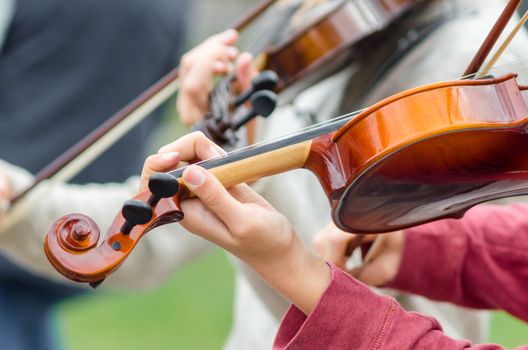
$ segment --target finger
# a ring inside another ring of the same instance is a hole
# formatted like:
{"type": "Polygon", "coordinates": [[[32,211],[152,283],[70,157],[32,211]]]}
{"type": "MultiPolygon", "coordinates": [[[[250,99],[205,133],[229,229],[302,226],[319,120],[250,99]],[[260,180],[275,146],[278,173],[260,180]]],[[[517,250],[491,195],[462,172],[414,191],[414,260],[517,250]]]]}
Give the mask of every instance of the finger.
{"type": "Polygon", "coordinates": [[[188,134],[187,134],[173,142],[160,148],[158,153],[179,152],[181,161],[191,162],[197,159],[202,160],[214,158],[227,154],[224,150],[209,139],[201,132],[193,132],[188,134]]]}
{"type": "Polygon", "coordinates": [[[381,259],[372,261],[372,262],[365,265],[358,270],[357,275],[357,279],[368,285],[375,286],[381,286],[386,284],[391,278],[391,269],[386,263],[386,258],[381,259]]]}
{"type": "Polygon", "coordinates": [[[191,55],[186,57],[186,62],[192,59],[192,63],[186,63],[186,71],[180,75],[180,89],[177,102],[177,106],[182,122],[186,125],[190,125],[201,119],[208,109],[208,97],[213,87],[212,81],[215,75],[227,73],[230,69],[230,63],[238,54],[238,50],[234,47],[227,47],[221,44],[217,43],[208,46],[199,51],[195,58],[191,55]]]}
{"type": "Polygon", "coordinates": [[[237,60],[236,67],[236,79],[238,84],[241,91],[247,90],[251,85],[251,81],[258,73],[254,68],[252,64],[252,55],[246,52],[239,55],[237,60]]]}
{"type": "Polygon", "coordinates": [[[220,42],[225,45],[234,45],[238,39],[238,32],[234,29],[228,29],[220,33],[216,34],[212,36],[208,39],[206,40],[216,40],[220,42]]]}
{"type": "Polygon", "coordinates": [[[10,207],[11,187],[9,181],[6,176],[0,174],[0,215],[4,214],[8,211],[10,207]]]}
{"type": "Polygon", "coordinates": [[[238,223],[247,219],[244,214],[246,211],[244,205],[237,201],[211,173],[200,167],[195,165],[191,165],[184,170],[182,178],[185,184],[189,189],[193,193],[201,200],[203,204],[215,214],[225,223],[228,228],[238,223]]]}
{"type": "Polygon", "coordinates": [[[225,242],[230,241],[231,235],[226,226],[221,220],[198,199],[194,199],[186,200],[181,203],[182,207],[181,208],[184,213],[184,217],[180,224],[187,230],[222,247],[225,247],[225,242]]]}
{"type": "MultiPolygon", "coordinates": [[[[358,276],[361,281],[368,284],[376,286],[384,286],[396,276],[400,266],[404,240],[402,231],[396,231],[398,232],[388,233],[382,236],[383,240],[377,240],[378,244],[378,248],[376,248],[376,252],[371,255],[373,257],[364,260],[364,265],[361,269],[358,276]]],[[[371,249],[375,248],[374,245],[371,249]]]]}
{"type": "Polygon", "coordinates": [[[149,179],[152,174],[159,172],[166,172],[174,169],[179,166],[180,160],[180,156],[179,152],[167,152],[169,153],[158,154],[152,155],[147,158],[144,163],[141,175],[140,186],[140,191],[147,189],[149,179]]]}
{"type": "Polygon", "coordinates": [[[250,203],[256,204],[260,206],[265,207],[269,209],[275,209],[268,202],[248,185],[246,184],[239,184],[228,189],[228,192],[238,201],[243,204],[250,203]]]}
{"type": "Polygon", "coordinates": [[[328,243],[325,250],[325,259],[341,267],[346,263],[346,260],[350,257],[346,253],[349,242],[354,240],[355,236],[340,230],[332,223],[329,229],[328,234],[328,243]]]}
{"type": "Polygon", "coordinates": [[[238,39],[238,31],[230,29],[210,37],[201,44],[192,49],[185,54],[183,56],[180,63],[180,70],[179,74],[180,78],[186,75],[190,66],[194,63],[197,57],[203,55],[203,50],[209,45],[213,45],[220,44],[226,46],[231,46],[235,44],[238,39]]]}
{"type": "Polygon", "coordinates": [[[212,67],[214,75],[224,75],[229,73],[232,69],[232,68],[231,64],[226,63],[222,61],[214,61],[212,67]]]}

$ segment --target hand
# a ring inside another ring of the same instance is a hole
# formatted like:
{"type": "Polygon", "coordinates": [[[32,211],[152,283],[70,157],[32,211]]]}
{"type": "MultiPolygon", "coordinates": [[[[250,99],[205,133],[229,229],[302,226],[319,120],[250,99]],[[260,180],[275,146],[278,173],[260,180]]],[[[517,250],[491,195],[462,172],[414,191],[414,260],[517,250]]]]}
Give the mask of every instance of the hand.
{"type": "Polygon", "coordinates": [[[8,179],[6,175],[1,172],[0,173],[0,217],[4,215],[8,210],[10,206],[10,200],[12,195],[11,191],[12,192],[10,184],[8,179]]]}
{"type": "Polygon", "coordinates": [[[238,38],[238,33],[234,30],[228,30],[211,37],[184,55],[181,60],[179,77],[180,83],[180,88],[177,100],[177,109],[183,123],[188,126],[193,124],[202,119],[204,115],[208,110],[208,97],[213,87],[213,79],[215,75],[223,75],[228,73],[231,69],[231,65],[236,59],[236,80],[239,86],[240,90],[245,90],[250,86],[252,77],[256,74],[251,64],[252,58],[249,53],[238,54],[238,51],[234,45],[238,38]]]}
{"type": "MultiPolygon", "coordinates": [[[[359,245],[365,243],[372,242],[376,239],[382,239],[375,250],[374,254],[369,256],[362,267],[348,271],[355,277],[367,284],[380,287],[385,285],[396,277],[400,265],[402,254],[404,238],[402,230],[397,232],[380,235],[365,235],[359,245]]],[[[314,247],[320,257],[329,262],[334,264],[344,270],[347,270],[346,263],[350,256],[350,245],[356,242],[360,235],[352,234],[339,230],[332,222],[314,236],[314,247]]]]}
{"type": "MultiPolygon", "coordinates": [[[[259,195],[248,186],[244,184],[237,185],[227,190],[211,173],[198,166],[189,166],[183,173],[184,184],[199,198],[184,201],[181,206],[186,218],[180,223],[190,231],[198,234],[224,248],[244,260],[256,264],[265,263],[284,253],[299,242],[291,226],[285,217],[279,213],[259,195]]],[[[190,162],[212,158],[225,153],[221,148],[208,139],[201,132],[195,132],[186,135],[174,142],[161,148],[158,153],[147,158],[142,171],[141,189],[146,188],[149,176],[155,172],[166,171],[186,165],[190,162]]]]}
{"type": "MultiPolygon", "coordinates": [[[[316,304],[329,282],[330,270],[325,263],[305,250],[288,220],[248,186],[244,184],[237,185],[227,189],[208,171],[196,165],[190,165],[183,171],[183,182],[198,198],[185,200],[181,204],[185,216],[181,223],[183,227],[225,249],[245,262],[273,287],[296,304],[300,308],[308,314],[316,304]]],[[[164,171],[200,159],[205,159],[221,155],[223,151],[201,133],[197,132],[187,135],[161,149],[159,153],[148,158],[143,169],[142,182],[144,187],[150,174],[155,171],[164,171]]]]}

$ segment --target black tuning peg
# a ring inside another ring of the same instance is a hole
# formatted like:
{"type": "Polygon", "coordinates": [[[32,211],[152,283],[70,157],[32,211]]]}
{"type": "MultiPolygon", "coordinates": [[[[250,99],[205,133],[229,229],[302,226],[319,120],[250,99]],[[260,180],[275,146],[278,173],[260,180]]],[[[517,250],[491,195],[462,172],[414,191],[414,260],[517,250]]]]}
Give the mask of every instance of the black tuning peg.
{"type": "Polygon", "coordinates": [[[150,176],[148,186],[153,196],[149,199],[149,203],[151,206],[155,206],[161,198],[169,198],[173,196],[178,193],[179,189],[179,183],[176,177],[170,174],[166,173],[156,173],[150,176]]]}
{"type": "Polygon", "coordinates": [[[273,91],[276,87],[278,83],[278,75],[274,71],[268,70],[263,71],[252,80],[252,86],[247,90],[233,100],[233,106],[238,107],[244,103],[256,92],[264,90],[269,90],[273,91]]]}
{"type": "Polygon", "coordinates": [[[121,229],[121,233],[128,234],[133,227],[137,225],[141,225],[149,222],[152,218],[153,213],[152,209],[150,205],[137,200],[127,200],[124,204],[122,208],[122,214],[126,221],[125,225],[121,229]]]}
{"type": "Polygon", "coordinates": [[[268,117],[274,110],[277,104],[277,94],[271,91],[263,90],[264,91],[259,91],[253,94],[250,99],[252,107],[250,111],[244,116],[240,118],[237,122],[233,124],[232,129],[236,131],[252,119],[257,116],[268,117]]]}

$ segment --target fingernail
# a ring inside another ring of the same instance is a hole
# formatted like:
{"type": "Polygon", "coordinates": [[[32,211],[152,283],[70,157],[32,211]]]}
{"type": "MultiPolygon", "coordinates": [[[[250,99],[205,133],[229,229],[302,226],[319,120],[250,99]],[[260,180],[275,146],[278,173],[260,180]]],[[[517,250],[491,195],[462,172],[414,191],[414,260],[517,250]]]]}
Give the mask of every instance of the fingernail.
{"type": "Polygon", "coordinates": [[[190,166],[184,171],[183,176],[183,180],[184,180],[186,184],[191,185],[191,187],[195,187],[199,186],[203,184],[205,180],[205,176],[202,169],[200,167],[196,166],[190,166]]]}
{"type": "Polygon", "coordinates": [[[253,59],[253,55],[251,53],[247,52],[240,53],[239,60],[246,60],[247,62],[251,62],[253,59]]]}
{"type": "Polygon", "coordinates": [[[237,57],[239,52],[237,48],[235,47],[228,47],[227,50],[227,54],[230,59],[233,59],[237,57]]]}
{"type": "Polygon", "coordinates": [[[226,64],[220,61],[215,61],[213,64],[213,70],[217,72],[225,71],[227,68],[226,64]]]}
{"type": "Polygon", "coordinates": [[[213,146],[210,146],[209,149],[209,157],[212,158],[213,158],[221,156],[220,152],[213,146]]]}
{"type": "Polygon", "coordinates": [[[161,159],[165,161],[174,161],[179,160],[180,153],[178,152],[168,152],[166,153],[162,153],[161,155],[161,159]]]}
{"type": "Polygon", "coordinates": [[[216,145],[211,145],[209,149],[209,157],[212,158],[219,157],[228,153],[220,147],[216,145]]]}
{"type": "Polygon", "coordinates": [[[226,38],[231,38],[233,36],[238,34],[238,32],[234,29],[229,29],[223,32],[223,36],[226,38]]]}
{"type": "Polygon", "coordinates": [[[158,151],[157,153],[166,153],[170,152],[169,148],[166,146],[162,146],[158,151]]]}

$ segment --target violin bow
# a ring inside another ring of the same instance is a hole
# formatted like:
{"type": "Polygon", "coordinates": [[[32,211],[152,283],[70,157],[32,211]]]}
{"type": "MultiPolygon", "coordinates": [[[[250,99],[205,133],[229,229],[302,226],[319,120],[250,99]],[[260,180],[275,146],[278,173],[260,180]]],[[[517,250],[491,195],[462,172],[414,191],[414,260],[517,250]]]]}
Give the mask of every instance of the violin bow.
{"type": "MultiPolygon", "coordinates": [[[[500,36],[523,0],[510,0],[497,20],[469,65],[463,75],[464,76],[474,75],[476,80],[486,75],[493,66],[517,33],[528,19],[528,10],[513,30],[508,36],[487,64],[483,67],[484,62],[495,45],[500,36]]],[[[377,257],[381,249],[386,238],[386,235],[379,235],[371,242],[373,243],[363,259],[363,263],[360,269],[377,257]]],[[[350,240],[345,250],[346,256],[350,256],[357,247],[361,246],[364,242],[365,238],[365,234],[360,234],[350,240]]]]}
{"type": "MultiPolygon", "coordinates": [[[[32,183],[22,191],[15,195],[11,200],[11,208],[7,214],[0,222],[0,234],[17,222],[30,207],[32,202],[47,192],[52,184],[56,183],[67,182],[82,170],[135,126],[178,91],[178,83],[179,69],[177,66],[131,102],[116,113],[100,126],[63,153],[43,169],[37,173],[32,183]]],[[[262,0],[239,20],[230,27],[238,31],[242,30],[263,12],[276,2],[276,0],[262,0]]]]}
{"type": "Polygon", "coordinates": [[[513,39],[516,35],[521,29],[528,20],[528,11],[526,11],[519,22],[517,24],[497,50],[486,65],[481,68],[476,74],[475,78],[478,79],[483,77],[488,74],[489,71],[493,68],[497,61],[504,52],[508,46],[509,46],[513,39]]]}
{"type": "Polygon", "coordinates": [[[463,76],[471,75],[477,73],[481,68],[486,59],[510,20],[523,0],[510,0],[505,7],[503,11],[489,33],[464,73],[463,76]]]}

